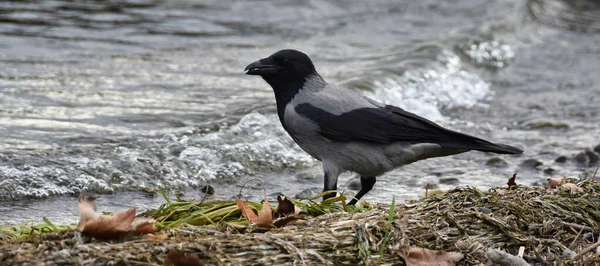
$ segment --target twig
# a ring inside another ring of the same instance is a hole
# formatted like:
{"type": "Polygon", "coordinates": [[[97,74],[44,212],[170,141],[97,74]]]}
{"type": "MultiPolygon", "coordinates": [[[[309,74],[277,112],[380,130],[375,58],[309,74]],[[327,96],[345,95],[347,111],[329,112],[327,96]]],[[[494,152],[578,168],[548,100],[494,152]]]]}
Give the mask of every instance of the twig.
{"type": "MultiPolygon", "coordinates": [[[[302,265],[306,265],[303,254],[303,252],[292,243],[284,240],[275,236],[271,235],[264,234],[262,237],[254,236],[260,239],[271,239],[276,244],[277,244],[287,251],[288,253],[294,257],[294,264],[296,264],[296,259],[299,258],[302,265]]],[[[263,241],[268,242],[268,240],[263,241]]]]}
{"type": "Polygon", "coordinates": [[[598,172],[600,168],[600,162],[599,162],[597,167],[596,168],[594,173],[592,177],[587,180],[586,183],[593,183],[595,181],[595,177],[596,177],[598,172]]]}
{"type": "Polygon", "coordinates": [[[580,252],[572,258],[565,263],[569,263],[575,261],[579,259],[584,255],[589,252],[593,250],[597,247],[600,246],[600,241],[599,241],[594,244],[586,248],[580,252]]]}
{"type": "MultiPolygon", "coordinates": [[[[206,187],[206,189],[203,194],[204,194],[202,200],[198,203],[201,204],[202,204],[206,198],[208,193],[208,184],[204,187],[206,187]]],[[[241,192],[240,193],[241,195],[241,192]]]]}
{"type": "Polygon", "coordinates": [[[592,264],[591,263],[592,261],[600,257],[600,254],[595,254],[589,257],[585,260],[583,261],[581,265],[594,265],[592,264]]]}
{"type": "Polygon", "coordinates": [[[578,234],[576,236],[573,240],[569,246],[569,249],[571,249],[574,244],[581,234],[583,232],[584,228],[585,227],[582,227],[578,234]]]}
{"type": "Polygon", "coordinates": [[[566,222],[562,222],[560,223],[564,226],[572,227],[571,228],[579,230],[592,231],[592,232],[598,230],[589,226],[581,225],[573,223],[566,222]]]}
{"type": "Polygon", "coordinates": [[[129,264],[142,265],[148,265],[148,262],[144,262],[131,259],[125,261],[129,264]]]}
{"type": "Polygon", "coordinates": [[[543,265],[553,265],[551,264],[546,260],[542,257],[537,249],[537,248],[534,247],[533,249],[534,253],[538,259],[542,262],[543,265]]]}
{"type": "Polygon", "coordinates": [[[429,197],[428,196],[429,189],[431,185],[432,184],[427,183],[425,187],[425,198],[429,197]]]}
{"type": "Polygon", "coordinates": [[[264,184],[261,179],[255,178],[253,179],[251,179],[245,182],[240,189],[239,195],[243,194],[242,193],[242,189],[243,190],[246,184],[252,181],[258,181],[260,182],[263,189],[264,195],[265,200],[267,198],[266,193],[266,189],[264,185],[264,184]]]}
{"type": "Polygon", "coordinates": [[[523,258],[524,253],[525,249],[525,247],[524,246],[520,246],[519,249],[517,257],[522,258],[523,258]]]}
{"type": "Polygon", "coordinates": [[[305,250],[306,253],[312,255],[321,261],[322,264],[323,262],[323,265],[327,265],[328,263],[328,261],[319,254],[319,253],[312,249],[307,249],[309,250],[305,250]]]}
{"type": "Polygon", "coordinates": [[[500,250],[492,249],[494,248],[489,248],[486,253],[487,256],[490,261],[497,265],[498,265],[505,266],[503,265],[512,266],[531,266],[525,260],[519,257],[500,250]]]}
{"type": "Polygon", "coordinates": [[[370,261],[369,240],[367,235],[366,237],[367,231],[364,224],[362,226],[358,226],[356,230],[356,234],[355,235],[358,248],[358,254],[362,261],[365,266],[369,266],[370,265],[370,261]]]}
{"type": "Polygon", "coordinates": [[[221,249],[221,245],[217,244],[206,247],[199,249],[214,262],[216,262],[218,266],[222,266],[224,265],[223,260],[221,256],[222,255],[230,262],[234,261],[232,257],[226,252],[225,252],[221,249]],[[215,249],[213,250],[217,252],[211,252],[211,249],[215,249]]]}

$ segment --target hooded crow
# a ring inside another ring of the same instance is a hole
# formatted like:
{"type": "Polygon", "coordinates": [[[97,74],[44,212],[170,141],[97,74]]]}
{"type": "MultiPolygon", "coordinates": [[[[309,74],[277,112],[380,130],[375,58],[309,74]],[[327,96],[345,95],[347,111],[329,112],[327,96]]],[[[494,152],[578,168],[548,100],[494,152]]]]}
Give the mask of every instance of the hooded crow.
{"type": "MultiPolygon", "coordinates": [[[[318,74],[310,58],[305,54],[295,50],[288,49],[279,51],[268,57],[252,63],[245,68],[245,73],[249,75],[260,75],[272,88],[275,94],[278,116],[283,127],[300,147],[313,157],[322,162],[324,174],[324,191],[335,191],[339,174],[345,171],[351,171],[360,174],[361,189],[349,204],[354,204],[364,195],[372,189],[376,181],[376,177],[401,166],[425,159],[462,153],[473,150],[503,154],[522,154],[522,150],[512,146],[492,143],[488,141],[444,128],[429,120],[395,106],[383,104],[349,90],[329,84],[318,74]]],[[[335,192],[325,194],[324,199],[335,197],[335,192]]]]}

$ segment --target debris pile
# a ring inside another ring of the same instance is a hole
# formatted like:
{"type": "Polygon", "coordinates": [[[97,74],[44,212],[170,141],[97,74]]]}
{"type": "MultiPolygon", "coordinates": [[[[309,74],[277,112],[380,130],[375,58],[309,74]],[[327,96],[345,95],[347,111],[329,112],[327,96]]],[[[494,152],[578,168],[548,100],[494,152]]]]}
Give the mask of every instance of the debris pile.
{"type": "Polygon", "coordinates": [[[576,185],[577,189],[569,186],[553,185],[545,189],[515,185],[514,178],[509,187],[483,191],[470,187],[462,187],[403,204],[346,206],[344,195],[322,203],[292,200],[294,208],[280,198],[279,205],[288,205],[283,215],[266,203],[231,201],[196,202],[192,201],[169,201],[151,214],[160,231],[140,236],[133,234],[120,239],[106,240],[92,237],[71,227],[67,228],[52,225],[49,221],[36,229],[15,227],[3,228],[0,237],[0,264],[52,262],[58,264],[118,264],[171,265],[179,259],[193,261],[198,265],[261,264],[352,265],[402,264],[411,265],[475,265],[479,264],[514,265],[551,265],[556,262],[587,265],[597,265],[600,261],[600,183],[589,180],[577,182],[567,179],[559,183],[576,185]],[[289,219],[278,226],[273,225],[277,219],[289,219]]]}

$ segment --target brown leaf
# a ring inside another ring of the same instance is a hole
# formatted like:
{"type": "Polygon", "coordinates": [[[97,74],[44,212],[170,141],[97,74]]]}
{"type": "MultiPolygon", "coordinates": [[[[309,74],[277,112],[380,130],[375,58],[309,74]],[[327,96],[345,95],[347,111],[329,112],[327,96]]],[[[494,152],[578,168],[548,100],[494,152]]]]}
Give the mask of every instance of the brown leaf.
{"type": "Polygon", "coordinates": [[[276,227],[281,227],[294,224],[297,220],[303,219],[305,218],[301,216],[289,215],[291,216],[286,216],[278,219],[273,222],[273,225],[276,227]]]}
{"type": "Polygon", "coordinates": [[[562,184],[561,187],[569,188],[571,191],[572,192],[583,192],[583,189],[575,184],[573,183],[564,183],[566,184],[562,184]]]}
{"type": "Polygon", "coordinates": [[[296,206],[286,197],[281,195],[277,197],[278,202],[278,206],[276,212],[281,216],[286,216],[290,214],[295,214],[296,208],[296,206]]]}
{"type": "Polygon", "coordinates": [[[258,218],[253,222],[257,225],[265,227],[274,227],[273,222],[272,210],[270,206],[268,199],[264,199],[262,208],[258,213],[258,218]]]}
{"type": "Polygon", "coordinates": [[[303,219],[305,217],[299,216],[301,209],[293,204],[287,197],[283,196],[278,196],[277,199],[279,204],[277,208],[276,213],[278,218],[272,223],[277,227],[282,227],[288,225],[294,224],[298,219],[303,219]]]}
{"type": "Polygon", "coordinates": [[[549,178],[547,181],[546,188],[551,189],[555,188],[561,185],[562,181],[562,178],[549,178]]]}
{"type": "MultiPolygon", "coordinates": [[[[135,207],[126,211],[119,212],[113,215],[103,215],[96,213],[95,197],[85,197],[85,193],[81,193],[78,204],[79,206],[81,219],[76,229],[83,233],[94,237],[108,239],[122,238],[130,234],[134,228],[131,224],[135,218],[135,207]]],[[[147,219],[138,224],[142,226],[140,231],[133,231],[137,235],[149,232],[155,232],[159,230],[154,227],[154,220],[150,219],[147,219]]],[[[135,228],[141,228],[136,226],[135,228]]]]}
{"type": "Polygon", "coordinates": [[[507,184],[509,188],[510,189],[517,186],[517,183],[515,182],[517,173],[514,173],[512,177],[508,180],[507,184]]]}
{"type": "Polygon", "coordinates": [[[463,258],[463,254],[458,252],[447,252],[443,251],[426,249],[417,247],[404,246],[400,248],[398,252],[401,257],[405,260],[407,266],[449,266],[454,265],[463,258]]]}
{"type": "Polygon", "coordinates": [[[404,215],[401,219],[397,221],[397,225],[401,226],[402,227],[408,227],[409,222],[407,221],[409,220],[407,215],[404,215]]]}
{"type": "Polygon", "coordinates": [[[276,212],[280,217],[283,216],[287,216],[292,214],[296,216],[298,216],[301,212],[302,211],[300,207],[294,205],[287,197],[283,196],[278,196],[277,199],[279,204],[277,208],[276,212]]]}
{"type": "Polygon", "coordinates": [[[262,209],[258,212],[258,216],[254,213],[252,209],[243,201],[238,198],[236,202],[238,206],[242,211],[243,216],[250,222],[259,226],[266,227],[274,227],[273,220],[272,210],[269,203],[267,199],[264,200],[262,209]]]}
{"type": "Polygon", "coordinates": [[[137,220],[132,223],[133,231],[133,235],[140,235],[154,233],[160,231],[160,229],[156,227],[155,226],[155,220],[150,218],[142,218],[137,220]]]}
{"type": "Polygon", "coordinates": [[[169,238],[169,236],[165,234],[148,234],[147,237],[148,238],[152,240],[157,240],[161,241],[168,240],[169,238]]]}
{"type": "Polygon", "coordinates": [[[503,189],[497,189],[493,190],[498,194],[501,195],[506,194],[507,190],[503,189]]]}
{"type": "Polygon", "coordinates": [[[171,251],[167,256],[164,262],[164,266],[202,266],[204,265],[200,259],[194,254],[187,254],[187,255],[182,251],[171,251]]]}
{"type": "Polygon", "coordinates": [[[237,204],[239,209],[241,209],[243,216],[250,222],[254,223],[257,219],[257,217],[253,210],[249,208],[249,207],[245,202],[238,198],[236,198],[236,204],[237,204]]]}

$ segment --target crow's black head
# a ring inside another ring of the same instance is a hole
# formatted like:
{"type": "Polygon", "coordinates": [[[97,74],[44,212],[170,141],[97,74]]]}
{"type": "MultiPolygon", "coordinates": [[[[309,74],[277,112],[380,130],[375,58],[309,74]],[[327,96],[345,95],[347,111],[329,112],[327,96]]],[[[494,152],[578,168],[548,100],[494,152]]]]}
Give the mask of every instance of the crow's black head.
{"type": "Polygon", "coordinates": [[[245,68],[246,75],[259,75],[272,86],[275,91],[282,90],[297,89],[292,87],[302,86],[308,77],[316,75],[316,71],[312,62],[308,56],[300,51],[290,49],[286,49],[277,52],[267,58],[261,59],[252,63],[245,68]]]}
{"type": "Polygon", "coordinates": [[[277,104],[277,110],[281,121],[285,128],[283,117],[286,106],[305,85],[309,78],[315,78],[322,81],[322,83],[326,84],[317,73],[313,64],[309,57],[305,54],[299,51],[290,49],[286,49],[277,52],[267,58],[261,59],[252,63],[245,68],[246,75],[260,75],[273,89],[277,104]]]}

